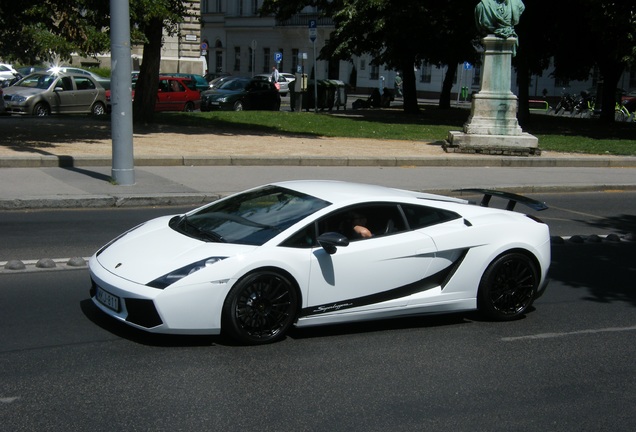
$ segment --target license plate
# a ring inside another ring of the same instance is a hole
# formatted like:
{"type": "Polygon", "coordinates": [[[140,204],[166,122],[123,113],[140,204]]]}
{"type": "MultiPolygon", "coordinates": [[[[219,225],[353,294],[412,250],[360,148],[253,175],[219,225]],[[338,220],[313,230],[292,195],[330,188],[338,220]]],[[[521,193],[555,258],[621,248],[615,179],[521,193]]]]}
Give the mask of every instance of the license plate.
{"type": "Polygon", "coordinates": [[[99,287],[97,287],[96,296],[97,299],[100,303],[116,312],[120,311],[119,301],[119,297],[116,296],[106,291],[99,287]]]}

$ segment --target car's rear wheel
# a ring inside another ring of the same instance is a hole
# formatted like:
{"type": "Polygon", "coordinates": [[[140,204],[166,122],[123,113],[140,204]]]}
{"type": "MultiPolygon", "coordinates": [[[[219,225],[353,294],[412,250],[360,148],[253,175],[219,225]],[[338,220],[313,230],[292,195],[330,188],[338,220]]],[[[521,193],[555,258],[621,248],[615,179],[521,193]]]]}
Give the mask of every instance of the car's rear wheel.
{"type": "Polygon", "coordinates": [[[531,258],[520,252],[508,252],[497,257],[488,267],[483,275],[479,286],[478,297],[478,309],[488,318],[501,321],[513,320],[524,314],[532,304],[537,291],[539,276],[537,267],[531,258]]]}
{"type": "Polygon", "coordinates": [[[277,272],[264,270],[252,273],[237,282],[230,291],[224,303],[222,314],[222,330],[223,334],[238,342],[252,345],[270,343],[281,339],[295,320],[298,309],[298,294],[295,286],[287,277],[277,272]]]}
{"type": "Polygon", "coordinates": [[[105,115],[106,113],[106,108],[104,104],[100,102],[95,102],[91,108],[91,114],[96,116],[105,115]]]}
{"type": "Polygon", "coordinates": [[[242,102],[243,101],[236,101],[233,106],[233,110],[236,111],[240,111],[244,110],[244,106],[242,102]]]}
{"type": "Polygon", "coordinates": [[[185,104],[184,111],[187,112],[193,112],[194,110],[194,104],[192,102],[188,102],[185,104]]]}
{"type": "Polygon", "coordinates": [[[33,109],[33,115],[36,116],[49,116],[51,112],[50,113],[50,108],[46,103],[42,102],[40,102],[35,105],[33,109]]]}

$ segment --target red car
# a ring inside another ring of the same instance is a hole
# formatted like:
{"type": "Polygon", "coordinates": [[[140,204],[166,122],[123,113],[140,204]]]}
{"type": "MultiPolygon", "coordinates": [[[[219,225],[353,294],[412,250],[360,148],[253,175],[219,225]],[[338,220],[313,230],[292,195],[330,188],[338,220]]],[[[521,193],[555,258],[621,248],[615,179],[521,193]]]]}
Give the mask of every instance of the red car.
{"type": "MultiPolygon", "coordinates": [[[[189,112],[200,109],[201,99],[200,92],[196,87],[196,83],[191,79],[184,77],[160,76],[155,107],[155,111],[185,111],[189,112]]],[[[106,96],[110,107],[110,101],[111,93],[108,89],[106,96]]],[[[132,96],[134,100],[134,92],[136,79],[133,83],[133,89],[132,96]]]]}

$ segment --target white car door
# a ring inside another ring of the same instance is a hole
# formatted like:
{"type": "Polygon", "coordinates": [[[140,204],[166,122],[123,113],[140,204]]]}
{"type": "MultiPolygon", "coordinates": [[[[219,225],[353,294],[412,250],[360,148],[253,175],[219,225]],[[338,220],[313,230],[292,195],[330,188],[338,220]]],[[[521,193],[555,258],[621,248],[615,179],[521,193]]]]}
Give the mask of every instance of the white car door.
{"type": "MultiPolygon", "coordinates": [[[[404,306],[412,293],[425,289],[429,266],[435,258],[436,248],[432,238],[420,232],[406,231],[402,218],[395,204],[352,209],[364,211],[369,214],[371,230],[374,237],[361,239],[352,239],[348,246],[338,247],[334,254],[330,254],[322,247],[315,248],[312,252],[308,287],[307,306],[304,310],[304,315],[311,315],[342,311],[354,308],[358,311],[404,306]]],[[[334,230],[327,222],[321,230],[334,230]]]]}

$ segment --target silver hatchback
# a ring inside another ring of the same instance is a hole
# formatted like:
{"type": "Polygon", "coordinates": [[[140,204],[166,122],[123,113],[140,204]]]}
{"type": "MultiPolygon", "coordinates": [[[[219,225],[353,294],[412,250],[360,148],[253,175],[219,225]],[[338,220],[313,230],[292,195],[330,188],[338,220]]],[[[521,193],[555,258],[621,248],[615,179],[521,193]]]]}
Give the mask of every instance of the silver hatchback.
{"type": "Polygon", "coordinates": [[[106,113],[106,99],[105,90],[91,77],[87,75],[46,72],[39,72],[27,76],[12,86],[5,88],[3,97],[6,112],[10,114],[45,116],[52,114],[85,114],[102,115],[106,113]]]}

